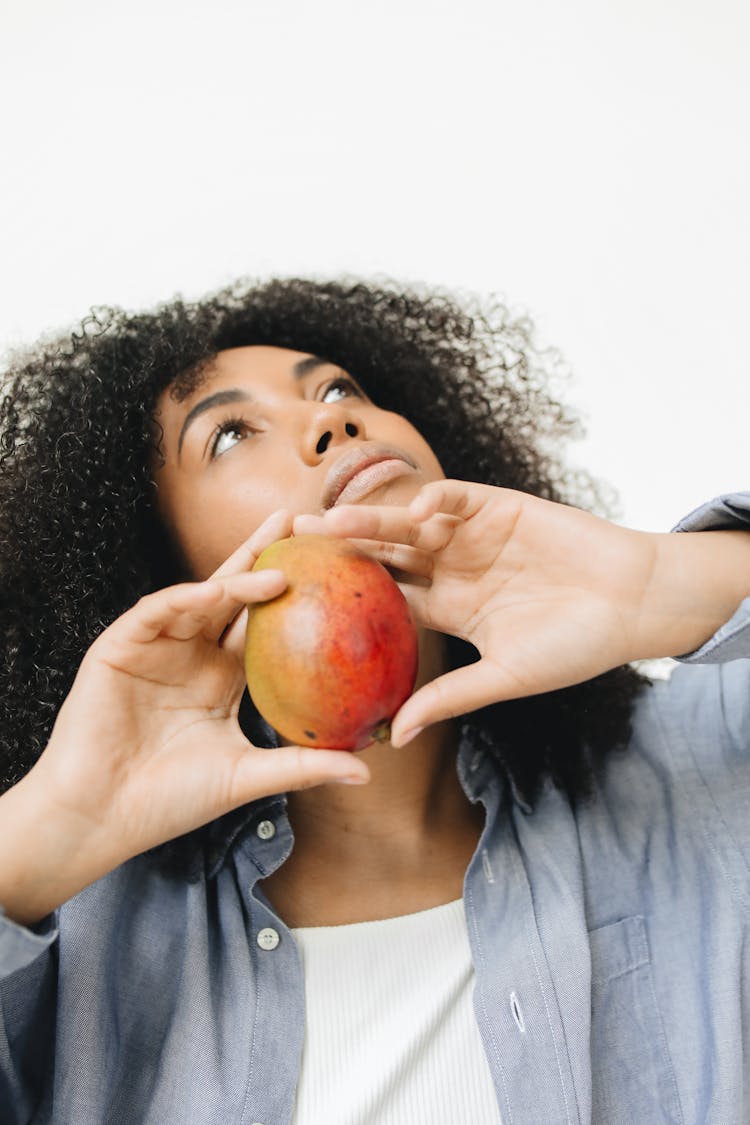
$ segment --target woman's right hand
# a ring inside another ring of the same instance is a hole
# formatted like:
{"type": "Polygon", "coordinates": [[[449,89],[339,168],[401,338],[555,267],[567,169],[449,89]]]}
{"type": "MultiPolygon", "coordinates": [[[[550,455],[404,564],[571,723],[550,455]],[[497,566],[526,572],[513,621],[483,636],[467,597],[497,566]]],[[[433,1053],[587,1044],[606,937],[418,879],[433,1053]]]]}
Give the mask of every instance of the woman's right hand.
{"type": "Polygon", "coordinates": [[[83,885],[140,852],[182,834],[256,798],[331,781],[367,781],[367,766],[350,753],[289,746],[271,750],[255,748],[244,736],[236,719],[244,684],[242,655],[246,605],[275,597],[285,589],[286,580],[280,571],[249,572],[262,549],[292,531],[289,513],[276,513],[206,582],[180,584],[146,596],[108,627],[87,651],[72,688],[59,713],[48,746],[30,774],[2,799],[24,797],[27,810],[35,807],[45,838],[54,838],[57,854],[90,855],[93,874],[83,885]]]}

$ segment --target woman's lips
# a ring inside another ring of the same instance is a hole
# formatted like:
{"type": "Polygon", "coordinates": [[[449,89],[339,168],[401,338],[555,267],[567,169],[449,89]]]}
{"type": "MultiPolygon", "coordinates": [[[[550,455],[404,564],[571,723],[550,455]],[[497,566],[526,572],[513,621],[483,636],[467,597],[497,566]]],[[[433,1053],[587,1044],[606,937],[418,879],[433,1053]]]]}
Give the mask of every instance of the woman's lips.
{"type": "Polygon", "coordinates": [[[393,457],[366,466],[352,476],[334,501],[334,506],[358,501],[379,487],[409,473],[413,472],[413,468],[403,460],[393,457]]]}
{"type": "Polygon", "coordinates": [[[417,468],[411,457],[397,447],[373,442],[351,447],[339,456],[330,468],[326,476],[321,506],[324,511],[341,502],[350,502],[360,498],[379,485],[417,468]]]}

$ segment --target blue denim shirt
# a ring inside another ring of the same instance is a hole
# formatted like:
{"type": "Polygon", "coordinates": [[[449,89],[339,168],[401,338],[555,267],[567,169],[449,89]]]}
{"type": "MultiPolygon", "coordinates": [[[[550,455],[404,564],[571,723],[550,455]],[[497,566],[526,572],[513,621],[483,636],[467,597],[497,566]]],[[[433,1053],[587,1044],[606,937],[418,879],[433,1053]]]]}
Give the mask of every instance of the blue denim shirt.
{"type": "MultiPolygon", "coordinates": [[[[731,1125],[750,1120],[750,990],[748,973],[750,901],[750,766],[748,722],[750,656],[750,598],[724,628],[664,681],[641,694],[628,752],[611,756],[597,776],[594,798],[576,808],[550,785],[532,810],[521,802],[467,727],[458,756],[458,775],[469,798],[485,806],[486,824],[464,880],[465,911],[476,974],[475,1012],[505,1125],[692,1123],[731,1125]]],[[[302,1049],[304,993],[301,960],[292,935],[264,898],[261,880],[288,857],[293,841],[283,796],[249,805],[247,819],[207,877],[196,883],[169,880],[146,857],[135,858],[84,891],[31,931],[0,917],[0,1121],[70,1125],[283,1125],[291,1120],[302,1049]]],[[[677,526],[681,530],[749,525],[750,493],[713,501],[677,526]]]]}

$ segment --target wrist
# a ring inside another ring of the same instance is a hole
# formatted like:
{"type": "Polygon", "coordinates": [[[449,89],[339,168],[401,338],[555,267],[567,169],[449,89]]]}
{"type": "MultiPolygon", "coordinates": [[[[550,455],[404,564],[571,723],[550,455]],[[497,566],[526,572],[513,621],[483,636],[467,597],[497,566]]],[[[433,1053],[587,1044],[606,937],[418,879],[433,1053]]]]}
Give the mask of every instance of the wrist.
{"type": "Polygon", "coordinates": [[[744,599],[750,595],[750,531],[702,531],[656,535],[653,571],[640,608],[637,640],[638,658],[682,656],[700,647],[731,617],[744,599]]]}
{"type": "Polygon", "coordinates": [[[9,918],[23,925],[34,924],[118,864],[110,861],[85,827],[75,816],[68,816],[51,801],[32,770],[24,779],[0,797],[0,851],[3,861],[0,877],[0,902],[9,918]]]}

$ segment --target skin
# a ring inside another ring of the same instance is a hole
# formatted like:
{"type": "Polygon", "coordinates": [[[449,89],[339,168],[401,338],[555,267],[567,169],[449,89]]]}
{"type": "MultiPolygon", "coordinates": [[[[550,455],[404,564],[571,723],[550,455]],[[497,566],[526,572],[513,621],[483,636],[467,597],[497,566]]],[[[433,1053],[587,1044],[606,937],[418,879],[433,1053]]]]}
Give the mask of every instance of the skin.
{"type": "Polygon", "coordinates": [[[181,404],[165,393],[159,404],[164,465],[155,472],[162,514],[182,553],[189,581],[144,597],[100,635],[85,656],[42,757],[25,778],[0,798],[0,899],[10,919],[31,923],[129,858],[263,795],[286,791],[298,847],[265,887],[289,925],[323,925],[403,914],[457,898],[481,828],[481,812],[467,801],[455,778],[456,717],[489,702],[552,690],[640,658],[678,655],[701,646],[750,594],[750,534],[743,532],[655,535],[625,529],[572,508],[504,489],[445,479],[434,455],[411,424],[346,391],[332,390],[328,370],[309,365],[304,380],[293,379],[293,367],[307,357],[276,348],[244,348],[221,353],[206,382],[181,404]],[[284,747],[269,752],[248,745],[236,722],[242,686],[243,606],[280,594],[286,583],[280,571],[249,572],[263,548],[295,531],[321,531],[354,539],[396,572],[421,631],[419,687],[393,721],[392,745],[358,754],[284,747]],[[328,466],[335,452],[371,440],[399,446],[416,467],[350,505],[320,512],[328,466]],[[224,436],[221,457],[209,463],[204,452],[220,415],[197,414],[179,451],[179,436],[188,415],[204,396],[232,389],[255,394],[255,436],[224,436]],[[476,647],[480,660],[468,668],[446,673],[441,635],[460,635],[476,647]]]}
{"type": "Polygon", "coordinates": [[[205,577],[248,532],[282,505],[293,512],[295,531],[316,530],[349,536],[403,574],[402,586],[421,624],[419,689],[393,723],[396,744],[412,739],[408,754],[375,746],[361,752],[373,779],[363,792],[330,788],[291,794],[288,808],[298,845],[288,862],[266,881],[265,890],[289,925],[320,925],[375,918],[422,909],[460,896],[464,871],[477,843],[483,818],[464,796],[455,774],[456,733],[450,718],[497,699],[565,687],[630,659],[633,651],[646,656],[685,651],[713,631],[715,606],[693,604],[694,629],[685,629],[684,601],[659,588],[643,634],[641,605],[654,573],[672,570],[663,559],[679,541],[676,537],[646,535],[622,529],[584,513],[505,490],[447,481],[430,447],[407,421],[367,400],[338,368],[323,366],[295,378],[294,365],[310,357],[276,347],[246,347],[220,353],[207,381],[181,404],[163,395],[158,418],[164,429],[164,465],[157,475],[161,510],[194,577],[205,577]],[[414,471],[364,497],[358,504],[322,511],[328,467],[348,448],[369,440],[395,445],[417,465],[414,471]],[[483,656],[479,664],[446,675],[440,636],[454,632],[472,642],[483,656]],[[214,393],[238,389],[252,395],[253,405],[215,406],[192,424],[177,456],[178,435],[195,404],[214,393]],[[223,435],[211,460],[211,434],[229,417],[243,418],[245,426],[223,435]]]}
{"type": "MultiPolygon", "coordinates": [[[[349,448],[376,441],[401,449],[416,467],[364,497],[360,503],[408,504],[426,484],[445,477],[431,448],[407,420],[372,403],[346,372],[328,363],[296,377],[294,365],[311,358],[305,353],[258,345],[220,352],[206,381],[183,403],[163,394],[156,417],[164,431],[160,451],[165,462],[155,473],[161,514],[179,547],[189,576],[205,579],[254,529],[281,507],[295,516],[321,513],[328,471],[349,448]],[[217,404],[194,420],[178,447],[183,426],[197,404],[218,393],[238,390],[252,396],[252,403],[217,404]],[[222,435],[211,454],[217,428],[230,420],[243,424],[222,435]]],[[[298,845],[290,859],[263,887],[289,924],[323,924],[421,909],[460,896],[464,869],[475,848],[481,826],[479,815],[463,794],[454,771],[455,732],[449,723],[436,724],[418,740],[406,759],[391,747],[370,747],[358,756],[371,767],[373,782],[351,802],[346,793],[317,790],[311,802],[299,793],[290,795],[289,812],[298,845]]],[[[420,629],[420,684],[444,671],[441,635],[420,629]]],[[[232,639],[238,650],[245,619],[238,621],[232,639]]]]}
{"type": "Polygon", "coordinates": [[[399,447],[418,465],[416,469],[377,491],[378,501],[403,505],[409,502],[424,484],[445,477],[436,456],[415,428],[401,416],[379,408],[360,391],[355,381],[334,364],[320,365],[298,379],[293,373],[295,363],[311,358],[306,354],[279,348],[254,346],[220,352],[205,383],[182,403],[162,394],[156,417],[164,432],[161,451],[166,463],[155,472],[161,515],[181,548],[189,576],[206,579],[266,518],[281,508],[294,514],[320,513],[329,468],[346,450],[371,441],[399,447]],[[179,434],[193,407],[215,394],[235,390],[251,395],[254,401],[215,405],[191,422],[178,452],[179,434]],[[214,456],[210,446],[217,427],[235,418],[242,426],[224,434],[214,456]],[[329,434],[324,451],[316,447],[329,434]]]}

